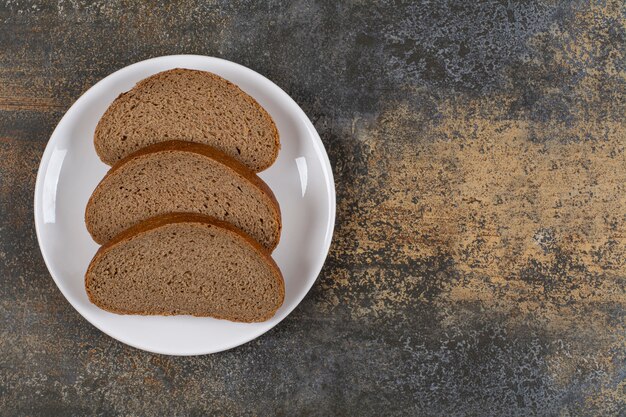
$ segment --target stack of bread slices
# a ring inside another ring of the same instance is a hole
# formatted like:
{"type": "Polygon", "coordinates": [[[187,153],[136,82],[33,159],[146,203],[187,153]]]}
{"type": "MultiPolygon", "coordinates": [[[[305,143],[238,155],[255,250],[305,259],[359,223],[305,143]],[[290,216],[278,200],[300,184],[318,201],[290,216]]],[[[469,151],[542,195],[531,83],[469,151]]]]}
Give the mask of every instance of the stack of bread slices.
{"type": "Polygon", "coordinates": [[[86,227],[95,241],[102,245],[89,265],[85,277],[85,285],[90,301],[102,309],[119,314],[162,315],[188,314],[245,322],[263,321],[272,317],[284,301],[284,280],[271,254],[280,239],[281,217],[278,203],[271,190],[256,174],[274,163],[280,148],[278,132],[272,118],[255,100],[229,81],[209,72],[183,69],[175,69],[156,74],[139,82],[133,89],[120,95],[110,106],[100,120],[95,131],[94,146],[100,159],[112,167],[93,192],[85,211],[86,227]]]}

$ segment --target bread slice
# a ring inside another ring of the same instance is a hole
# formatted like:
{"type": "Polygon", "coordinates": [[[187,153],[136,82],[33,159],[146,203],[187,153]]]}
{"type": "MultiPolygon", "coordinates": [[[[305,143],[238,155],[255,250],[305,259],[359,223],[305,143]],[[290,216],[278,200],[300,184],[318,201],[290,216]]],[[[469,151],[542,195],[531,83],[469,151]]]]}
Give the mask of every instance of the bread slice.
{"type": "Polygon", "coordinates": [[[131,90],[120,95],[105,112],[96,128],[94,142],[97,153],[104,163],[112,165],[132,153],[146,146],[162,141],[181,140],[207,144],[223,152],[257,172],[267,168],[275,161],[280,147],[278,131],[271,117],[254,99],[232,83],[210,72],[185,69],[174,69],[155,74],[141,81],[131,90]]]}
{"type": "Polygon", "coordinates": [[[189,142],[169,141],[149,146],[131,155],[114,166],[95,189],[86,207],[85,218],[87,229],[97,243],[103,244],[122,231],[150,217],[171,212],[183,212],[209,215],[223,221],[228,221],[254,238],[271,252],[276,246],[280,238],[281,220],[279,205],[269,187],[257,176],[244,166],[220,152],[208,146],[189,142]]]}
{"type": "Polygon", "coordinates": [[[85,277],[85,286],[90,301],[102,309],[119,314],[209,316],[233,321],[248,322],[265,321],[273,316],[284,300],[284,283],[280,270],[267,251],[251,238],[228,223],[200,215],[178,214],[169,214],[147,220],[122,233],[100,248],[88,267],[85,277]]]}

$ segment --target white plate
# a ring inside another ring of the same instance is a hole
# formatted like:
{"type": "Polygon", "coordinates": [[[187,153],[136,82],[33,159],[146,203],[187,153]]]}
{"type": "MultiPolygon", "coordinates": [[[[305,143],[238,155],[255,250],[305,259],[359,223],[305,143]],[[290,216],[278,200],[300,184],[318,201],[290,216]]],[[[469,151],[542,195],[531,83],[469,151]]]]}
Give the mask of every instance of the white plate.
{"type": "Polygon", "coordinates": [[[333,232],[335,216],[335,192],[331,167],[324,147],[313,125],[297,104],[279,87],[261,75],[243,66],[217,58],[187,55],[175,55],[156,58],[133,64],[108,76],[89,89],[67,112],[53,133],[42,157],[35,188],[34,207],[36,231],[44,260],[59,289],[75,309],[97,328],[114,338],[131,346],[153,352],[172,355],[196,355],[218,352],[238,346],[260,336],[283,320],[302,300],[317,278],[328,252],[333,232]],[[84,273],[98,247],[85,229],[84,212],[89,196],[109,168],[97,158],[93,143],[93,134],[98,121],[108,106],[119,94],[132,88],[136,82],[155,73],[177,67],[210,71],[230,80],[256,99],[272,116],[279,130],[282,148],[274,165],[260,174],[274,192],[280,204],[283,217],[283,228],[280,244],[272,255],[285,276],[285,302],[272,319],[264,323],[244,324],[215,319],[186,316],[162,317],[124,316],[106,312],[89,303],[84,287],[84,273]]]}

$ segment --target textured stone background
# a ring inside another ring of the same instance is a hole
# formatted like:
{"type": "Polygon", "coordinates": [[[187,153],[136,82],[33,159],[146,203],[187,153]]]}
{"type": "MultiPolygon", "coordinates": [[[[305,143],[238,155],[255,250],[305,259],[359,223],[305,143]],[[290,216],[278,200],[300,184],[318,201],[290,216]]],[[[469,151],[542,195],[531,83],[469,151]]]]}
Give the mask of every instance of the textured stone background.
{"type": "Polygon", "coordinates": [[[377,415],[626,415],[626,93],[626,8],[621,1],[436,1],[417,4],[390,1],[266,2],[168,2],[84,1],[39,2],[12,0],[0,3],[0,415],[377,415]],[[159,356],[132,349],[102,334],[78,315],[55,287],[40,256],[33,225],[32,200],[36,172],[45,144],[58,120],[80,94],[110,72],[148,57],[180,53],[206,54],[239,62],[267,76],[288,92],[312,119],[329,152],[336,179],[339,214],[333,247],[319,281],[296,311],[274,330],[251,343],[223,354],[185,358],[159,356]]]}

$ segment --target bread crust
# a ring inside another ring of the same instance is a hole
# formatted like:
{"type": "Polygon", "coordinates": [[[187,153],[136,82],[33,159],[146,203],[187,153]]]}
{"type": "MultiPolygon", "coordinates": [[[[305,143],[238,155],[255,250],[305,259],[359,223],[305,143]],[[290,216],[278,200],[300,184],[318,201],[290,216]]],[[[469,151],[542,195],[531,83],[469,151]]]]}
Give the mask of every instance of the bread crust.
{"type": "Polygon", "coordinates": [[[274,194],[269,186],[251,170],[246,166],[220,151],[208,145],[193,142],[177,141],[166,141],[154,144],[141,149],[124,158],[114,165],[105,175],[93,192],[86,206],[85,213],[85,223],[88,231],[92,237],[97,243],[101,244],[106,243],[96,239],[90,227],[90,223],[87,214],[94,201],[96,196],[100,193],[106,179],[127,164],[132,162],[137,158],[144,156],[161,152],[177,151],[194,153],[217,161],[226,166],[251,183],[267,196],[275,209],[277,217],[275,220],[279,226],[273,240],[273,246],[269,248],[271,252],[279,244],[282,228],[282,217],[279,204],[274,194]]]}
{"type": "Polygon", "coordinates": [[[118,314],[157,315],[176,315],[168,312],[134,312],[110,309],[101,305],[94,299],[90,289],[90,273],[102,256],[110,250],[118,245],[125,243],[142,234],[165,226],[180,223],[197,223],[222,229],[251,245],[256,252],[264,258],[269,266],[275,270],[275,275],[280,291],[280,302],[277,308],[258,320],[249,320],[221,317],[214,315],[192,315],[200,317],[211,317],[242,322],[258,322],[265,321],[272,317],[284,302],[285,291],[283,275],[270,253],[253,238],[231,224],[206,215],[185,213],[170,213],[150,218],[120,233],[108,242],[99,248],[89,265],[85,274],[85,288],[90,302],[102,309],[118,314]]]}

